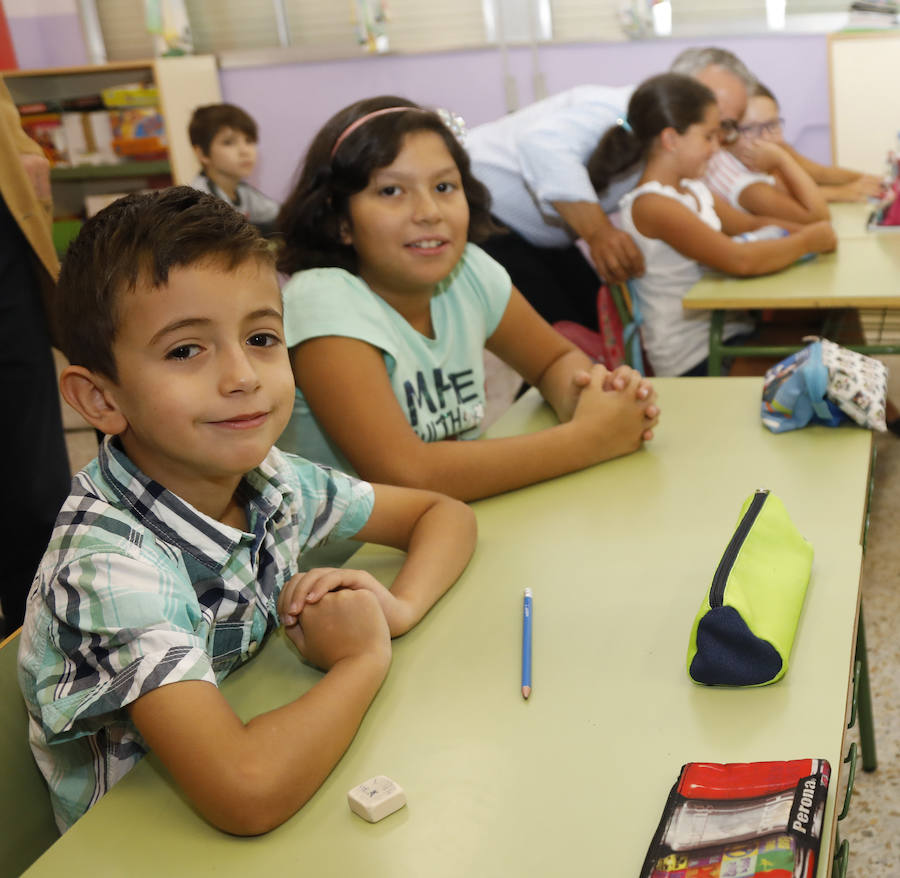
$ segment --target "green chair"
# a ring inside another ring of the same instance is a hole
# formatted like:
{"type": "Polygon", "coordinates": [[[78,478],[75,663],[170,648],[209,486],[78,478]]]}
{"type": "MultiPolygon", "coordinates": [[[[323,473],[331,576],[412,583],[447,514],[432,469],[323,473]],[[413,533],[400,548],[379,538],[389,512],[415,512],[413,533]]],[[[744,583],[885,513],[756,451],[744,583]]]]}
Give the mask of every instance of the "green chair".
{"type": "Polygon", "coordinates": [[[19,631],[0,643],[0,780],[0,877],[18,876],[34,862],[59,836],[53,816],[46,784],[34,760],[27,739],[27,712],[16,678],[16,661],[19,639],[19,631]]]}
{"type": "Polygon", "coordinates": [[[624,363],[634,368],[643,375],[647,374],[640,333],[641,316],[627,284],[609,286],[601,284],[597,296],[597,313],[599,332],[572,321],[563,320],[552,323],[555,329],[595,361],[613,369],[624,363]]]}

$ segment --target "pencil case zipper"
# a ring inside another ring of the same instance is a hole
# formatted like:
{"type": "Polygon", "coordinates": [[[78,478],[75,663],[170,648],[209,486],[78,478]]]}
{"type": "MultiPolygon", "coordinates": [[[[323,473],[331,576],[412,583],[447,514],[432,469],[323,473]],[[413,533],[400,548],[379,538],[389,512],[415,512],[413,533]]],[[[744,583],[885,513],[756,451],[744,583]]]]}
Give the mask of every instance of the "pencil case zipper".
{"type": "Polygon", "coordinates": [[[726,584],[733,566],[743,544],[762,508],[769,493],[769,490],[758,490],[741,520],[724,552],[713,578],[709,592],[709,606],[713,608],[722,606],[726,584]]]}

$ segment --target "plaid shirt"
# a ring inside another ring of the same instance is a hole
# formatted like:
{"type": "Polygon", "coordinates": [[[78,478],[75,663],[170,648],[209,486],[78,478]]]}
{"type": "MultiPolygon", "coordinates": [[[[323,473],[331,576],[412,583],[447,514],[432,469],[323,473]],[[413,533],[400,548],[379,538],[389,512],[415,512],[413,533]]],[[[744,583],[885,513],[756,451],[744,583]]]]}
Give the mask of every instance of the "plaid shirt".
{"type": "Polygon", "coordinates": [[[182,680],[204,680],[215,684],[249,659],[279,622],[276,605],[281,588],[297,570],[300,551],[330,538],[353,536],[366,523],[374,503],[371,485],[273,449],[262,464],[244,477],[237,494],[246,505],[249,533],[207,517],[141,473],[117,445],[106,439],[94,461],[74,478],[71,493],[63,507],[29,595],[19,654],[19,680],[30,715],[29,738],[37,762],[48,783],[58,824],[64,832],[143,756],[147,748],[124,707],[152,689],[182,680]]]}

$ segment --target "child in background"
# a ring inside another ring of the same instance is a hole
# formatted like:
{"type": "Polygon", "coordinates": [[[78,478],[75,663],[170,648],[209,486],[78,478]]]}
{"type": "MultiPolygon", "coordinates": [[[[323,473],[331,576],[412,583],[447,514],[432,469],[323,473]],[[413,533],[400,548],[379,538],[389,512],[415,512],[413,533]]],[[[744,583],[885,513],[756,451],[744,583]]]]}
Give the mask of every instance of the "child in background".
{"type": "Polygon", "coordinates": [[[759,107],[750,108],[754,98],[748,100],[748,109],[737,128],[738,138],[710,157],[703,181],[712,191],[733,206],[751,213],[803,224],[829,219],[830,215],[825,196],[815,182],[781,140],[781,122],[776,113],[773,118],[758,119],[759,107]]]}
{"type": "MultiPolygon", "coordinates": [[[[705,374],[709,345],[709,312],[683,310],[682,297],[701,277],[704,265],[739,277],[763,274],[784,268],[807,253],[828,252],[837,246],[830,223],[818,222],[794,228],[795,232],[772,240],[737,241],[730,237],[777,223],[775,218],[746,214],[712,193],[700,180],[710,158],[719,147],[720,121],[714,93],[696,80],[680,74],[663,74],[647,80],[633,93],[625,120],[605,134],[587,166],[597,192],[602,192],[614,176],[639,163],[646,163],[638,186],[620,200],[622,227],[633,236],[645,257],[646,275],[632,281],[643,312],[643,340],[656,375],[705,374]]],[[[725,323],[725,339],[753,330],[751,322],[733,319],[725,323]]]]}
{"type": "Polygon", "coordinates": [[[754,139],[765,139],[776,144],[788,153],[818,185],[825,200],[831,202],[864,201],[881,195],[884,182],[877,176],[835,166],[822,165],[800,154],[783,139],[783,121],[780,117],[780,109],[774,94],[764,85],[757,83],[753,92],[749,95],[747,107],[740,126],[745,134],[754,139]]]}
{"type": "Polygon", "coordinates": [[[280,205],[245,181],[253,171],[257,160],[258,131],[256,122],[243,109],[231,104],[223,103],[200,107],[195,110],[189,124],[189,137],[203,171],[190,183],[193,187],[226,201],[242,214],[266,236],[272,234],[280,205]]]}
{"type": "Polygon", "coordinates": [[[204,818],[232,834],[263,833],[290,817],[313,794],[346,749],[390,666],[390,638],[412,628],[458,576],[474,550],[474,518],[467,506],[440,495],[363,483],[271,448],[290,416],[294,385],[283,335],[281,298],[271,250],[242,216],[221,201],[185,186],[122,198],[89,220],[69,249],[59,282],[64,348],[70,363],[59,379],[65,400],[106,435],[97,458],[76,476],[28,598],[19,654],[19,678],[30,716],[28,738],[49,787],[58,825],[65,831],[151,748],[204,818]],[[307,661],[328,671],[311,691],[244,724],[217,689],[221,680],[255,654],[279,623],[307,661]],[[297,576],[299,554],[309,545],[353,534],[410,552],[389,591],[362,570],[320,570],[297,576]]]}
{"type": "Polygon", "coordinates": [[[279,446],[383,482],[432,488],[468,501],[507,491],[637,450],[652,434],[658,415],[653,389],[627,366],[612,373],[591,361],[541,319],[511,283],[506,271],[470,241],[491,230],[488,191],[472,177],[466,152],[438,115],[402,98],[388,96],[359,101],[334,115],[313,140],[296,186],[282,208],[278,224],[285,241],[278,268],[293,275],[283,289],[286,334],[298,390],[293,418],[279,446]],[[485,346],[537,387],[559,416],[561,424],[530,435],[479,441],[448,441],[476,439],[484,413],[483,350],[485,346]]]}

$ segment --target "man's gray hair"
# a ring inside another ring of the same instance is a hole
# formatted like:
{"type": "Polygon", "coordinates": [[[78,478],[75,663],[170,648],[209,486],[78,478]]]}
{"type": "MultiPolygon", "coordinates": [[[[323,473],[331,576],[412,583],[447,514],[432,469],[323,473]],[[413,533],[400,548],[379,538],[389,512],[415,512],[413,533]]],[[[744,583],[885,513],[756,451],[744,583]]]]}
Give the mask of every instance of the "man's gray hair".
{"type": "Polygon", "coordinates": [[[726,69],[740,79],[749,90],[755,87],[757,79],[737,56],[725,49],[715,47],[688,48],[679,54],[671,65],[670,71],[686,75],[693,76],[709,66],[716,66],[726,69]]]}

